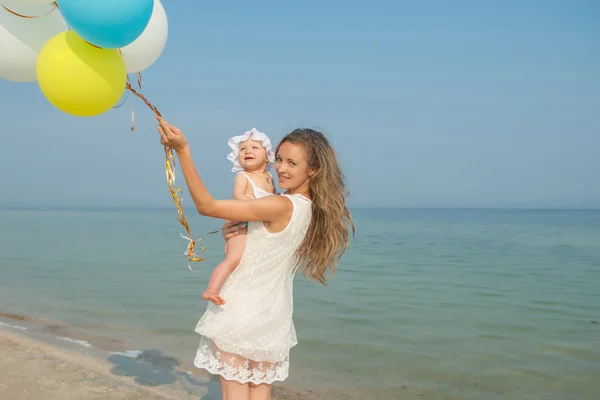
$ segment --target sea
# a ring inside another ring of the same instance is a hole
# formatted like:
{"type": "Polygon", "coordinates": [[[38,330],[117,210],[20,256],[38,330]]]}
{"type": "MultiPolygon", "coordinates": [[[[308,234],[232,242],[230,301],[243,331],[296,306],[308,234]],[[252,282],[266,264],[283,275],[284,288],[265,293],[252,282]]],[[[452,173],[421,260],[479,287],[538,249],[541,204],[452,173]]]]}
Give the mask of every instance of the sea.
{"type": "MultiPolygon", "coordinates": [[[[352,209],[357,231],[334,273],[323,286],[297,274],[295,281],[294,319],[300,343],[291,350],[290,378],[277,386],[280,393],[315,399],[479,399],[600,400],[600,210],[439,209],[356,209],[352,209]]],[[[223,238],[216,234],[203,239],[205,260],[191,264],[191,271],[183,253],[187,244],[173,208],[150,210],[100,209],[0,209],[0,327],[66,342],[86,353],[94,349],[115,365],[114,371],[150,386],[174,385],[205,400],[221,399],[216,381],[192,365],[199,338],[193,330],[207,303],[200,298],[212,270],[223,258],[223,238]]],[[[221,227],[221,222],[185,212],[195,237],[221,227]]]]}

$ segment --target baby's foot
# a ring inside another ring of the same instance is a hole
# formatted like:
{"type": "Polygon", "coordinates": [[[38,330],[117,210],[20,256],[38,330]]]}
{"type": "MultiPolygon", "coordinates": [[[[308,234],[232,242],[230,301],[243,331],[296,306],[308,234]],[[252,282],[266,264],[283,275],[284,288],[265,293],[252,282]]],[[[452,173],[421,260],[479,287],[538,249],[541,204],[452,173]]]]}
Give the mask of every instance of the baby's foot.
{"type": "Polygon", "coordinates": [[[226,304],[225,303],[224,299],[220,296],[219,295],[217,291],[207,289],[203,294],[202,297],[205,300],[213,302],[215,305],[220,306],[224,304],[226,304]]]}

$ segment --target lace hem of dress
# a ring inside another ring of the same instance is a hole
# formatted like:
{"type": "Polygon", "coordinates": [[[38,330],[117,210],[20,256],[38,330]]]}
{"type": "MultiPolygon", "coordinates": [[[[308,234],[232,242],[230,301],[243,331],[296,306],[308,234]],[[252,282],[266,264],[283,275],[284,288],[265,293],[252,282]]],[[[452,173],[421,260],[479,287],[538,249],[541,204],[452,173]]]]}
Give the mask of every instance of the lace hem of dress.
{"type": "Polygon", "coordinates": [[[289,359],[273,363],[267,362],[258,362],[249,360],[238,355],[219,351],[218,349],[213,351],[208,344],[202,344],[198,349],[194,362],[195,367],[206,369],[209,373],[222,376],[225,380],[236,381],[242,384],[249,383],[258,384],[271,384],[276,381],[282,381],[287,378],[289,371],[289,359]]]}

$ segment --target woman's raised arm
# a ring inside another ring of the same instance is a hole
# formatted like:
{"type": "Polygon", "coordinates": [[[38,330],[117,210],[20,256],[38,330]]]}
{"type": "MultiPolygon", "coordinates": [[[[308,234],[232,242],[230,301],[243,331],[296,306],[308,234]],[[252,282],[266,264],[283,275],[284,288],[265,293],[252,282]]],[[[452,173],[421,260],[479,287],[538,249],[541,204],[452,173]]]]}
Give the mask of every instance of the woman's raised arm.
{"type": "Polygon", "coordinates": [[[214,199],[202,181],[195,167],[187,141],[182,132],[158,116],[159,123],[159,132],[161,136],[161,143],[175,150],[189,191],[196,208],[201,215],[224,219],[246,221],[288,222],[291,218],[293,207],[291,201],[283,196],[268,196],[254,200],[218,200],[214,199]]]}

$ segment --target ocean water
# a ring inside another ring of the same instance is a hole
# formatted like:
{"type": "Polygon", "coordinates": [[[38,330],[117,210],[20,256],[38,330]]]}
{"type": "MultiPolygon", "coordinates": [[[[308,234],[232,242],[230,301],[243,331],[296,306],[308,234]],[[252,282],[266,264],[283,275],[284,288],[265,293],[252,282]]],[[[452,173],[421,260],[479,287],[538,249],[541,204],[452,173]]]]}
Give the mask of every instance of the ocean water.
{"type": "MultiPolygon", "coordinates": [[[[570,210],[457,210],[353,209],[357,233],[327,287],[313,283],[297,274],[295,290],[295,321],[300,344],[292,349],[290,376],[283,389],[327,399],[542,399],[557,400],[600,399],[600,211],[570,210]]],[[[198,339],[193,330],[206,305],[201,296],[213,267],[222,259],[223,241],[217,234],[204,240],[206,261],[192,264],[196,272],[189,271],[183,255],[185,244],[173,210],[138,211],[124,210],[0,210],[0,321],[17,329],[27,322],[37,322],[41,332],[135,358],[141,354],[193,372],[195,378],[203,375],[191,366],[198,339]]],[[[193,216],[188,210],[188,220],[196,237],[221,225],[217,221],[193,216]]],[[[216,392],[202,398],[218,399],[216,392]]]]}

